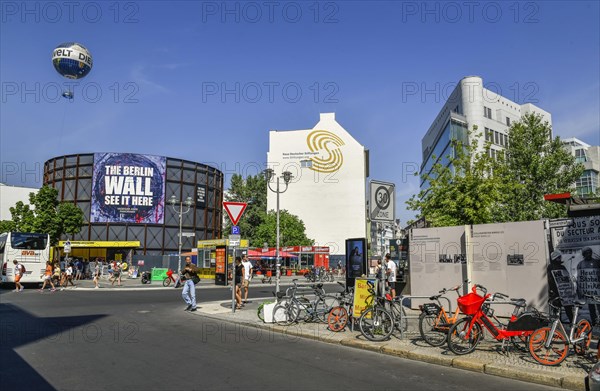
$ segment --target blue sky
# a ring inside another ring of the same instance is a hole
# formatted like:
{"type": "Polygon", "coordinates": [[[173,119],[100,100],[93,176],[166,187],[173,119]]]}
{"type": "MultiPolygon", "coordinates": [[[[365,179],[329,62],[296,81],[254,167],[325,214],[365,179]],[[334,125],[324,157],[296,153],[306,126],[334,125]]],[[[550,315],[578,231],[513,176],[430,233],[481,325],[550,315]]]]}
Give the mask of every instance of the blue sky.
{"type": "Polygon", "coordinates": [[[496,91],[519,103],[531,102],[553,114],[554,133],[564,138],[575,136],[592,145],[600,145],[600,8],[596,1],[482,2],[351,1],[243,2],[181,1],[79,2],[71,9],[63,2],[23,2],[1,1],[0,72],[2,87],[0,155],[3,182],[21,186],[40,186],[43,162],[57,155],[101,151],[148,153],[217,164],[229,177],[232,172],[256,174],[252,167],[265,164],[269,129],[312,129],[321,112],[335,112],[337,121],[371,152],[371,179],[395,182],[397,189],[397,216],[404,223],[414,215],[405,209],[404,201],[418,190],[418,179],[409,174],[421,163],[421,139],[454,85],[465,75],[478,75],[496,91]],[[50,53],[57,44],[74,40],[87,46],[94,58],[94,70],[74,88],[75,98],[72,103],[57,98],[57,85],[64,82],[53,69],[50,53]],[[418,92],[409,96],[405,89],[417,86],[418,92]]]}

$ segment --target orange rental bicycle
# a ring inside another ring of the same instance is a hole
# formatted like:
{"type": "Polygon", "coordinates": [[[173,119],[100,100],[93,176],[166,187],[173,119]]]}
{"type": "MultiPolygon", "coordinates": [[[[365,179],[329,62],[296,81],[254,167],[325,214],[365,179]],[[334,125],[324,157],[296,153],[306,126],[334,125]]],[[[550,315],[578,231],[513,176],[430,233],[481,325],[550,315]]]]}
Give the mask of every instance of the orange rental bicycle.
{"type": "Polygon", "coordinates": [[[448,289],[445,288],[439,291],[438,295],[432,296],[428,299],[436,301],[435,303],[426,303],[420,306],[421,313],[419,317],[419,331],[421,336],[425,342],[432,346],[438,347],[443,345],[446,341],[448,332],[450,328],[459,318],[460,310],[458,305],[451,318],[439,299],[441,298],[448,301],[448,309],[451,310],[450,300],[444,296],[447,292],[455,291],[458,297],[460,297],[459,291],[464,285],[469,283],[469,280],[465,280],[462,284],[456,286],[448,289]]]}

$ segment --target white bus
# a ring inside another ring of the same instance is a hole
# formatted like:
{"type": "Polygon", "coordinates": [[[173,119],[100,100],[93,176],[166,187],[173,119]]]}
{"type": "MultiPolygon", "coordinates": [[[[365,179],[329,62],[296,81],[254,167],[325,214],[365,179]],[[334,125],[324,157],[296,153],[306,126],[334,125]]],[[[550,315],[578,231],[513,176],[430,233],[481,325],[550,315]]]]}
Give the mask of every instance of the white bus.
{"type": "Polygon", "coordinates": [[[13,261],[16,260],[25,266],[26,270],[25,274],[21,278],[21,283],[30,283],[41,282],[40,276],[44,274],[46,263],[50,258],[50,241],[49,234],[11,232],[0,234],[0,260],[2,264],[1,279],[1,283],[14,282],[14,266],[13,261]]]}

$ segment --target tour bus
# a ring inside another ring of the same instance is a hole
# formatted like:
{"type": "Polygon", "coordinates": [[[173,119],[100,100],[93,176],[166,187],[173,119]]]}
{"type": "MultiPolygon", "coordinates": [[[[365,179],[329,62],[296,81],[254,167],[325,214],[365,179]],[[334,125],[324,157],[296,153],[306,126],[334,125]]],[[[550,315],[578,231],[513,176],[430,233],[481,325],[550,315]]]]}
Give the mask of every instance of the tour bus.
{"type": "Polygon", "coordinates": [[[25,267],[26,271],[21,280],[22,283],[31,283],[40,282],[45,269],[46,263],[50,258],[50,241],[49,234],[12,232],[0,233],[0,261],[2,262],[1,283],[14,282],[14,261],[15,259],[25,267]]]}

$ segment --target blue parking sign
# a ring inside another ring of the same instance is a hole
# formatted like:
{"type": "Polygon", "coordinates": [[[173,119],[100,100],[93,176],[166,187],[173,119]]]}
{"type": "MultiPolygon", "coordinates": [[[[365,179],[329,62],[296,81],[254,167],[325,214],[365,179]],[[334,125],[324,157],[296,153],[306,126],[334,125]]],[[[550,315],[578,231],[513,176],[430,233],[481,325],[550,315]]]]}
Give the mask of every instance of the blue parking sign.
{"type": "Polygon", "coordinates": [[[231,229],[231,234],[233,235],[237,235],[241,234],[241,231],[239,226],[232,226],[231,229]]]}

